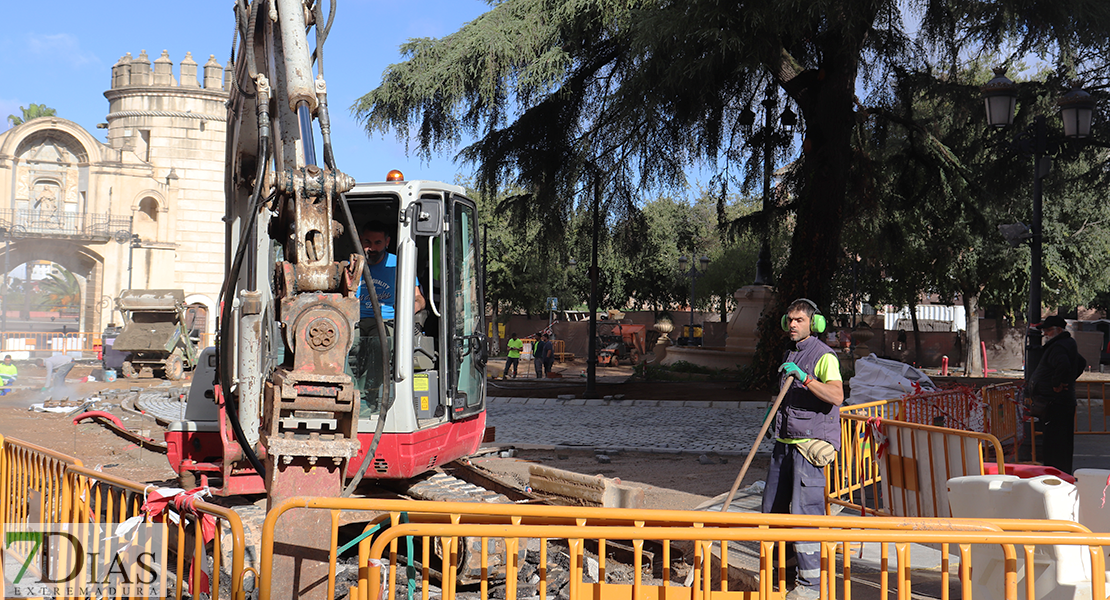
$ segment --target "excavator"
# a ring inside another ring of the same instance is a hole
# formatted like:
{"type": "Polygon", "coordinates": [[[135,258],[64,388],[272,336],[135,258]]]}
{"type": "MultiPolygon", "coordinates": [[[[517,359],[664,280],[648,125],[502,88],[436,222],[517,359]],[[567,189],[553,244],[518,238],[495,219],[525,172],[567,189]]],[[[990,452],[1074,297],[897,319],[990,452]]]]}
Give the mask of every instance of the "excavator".
{"type": "MultiPolygon", "coordinates": [[[[323,0],[235,0],[237,50],[228,104],[225,185],[225,278],[220,297],[217,344],[201,353],[190,389],[184,419],[167,427],[168,459],[184,487],[207,486],[215,495],[267,494],[269,507],[291,496],[349,496],[363,479],[410,479],[477,450],[484,433],[486,347],[476,205],[457,185],[406,179],[394,170],[380,183],[359,183],[339,169],[332,147],[323,51],[335,14],[335,0],[325,9],[323,0]],[[386,224],[389,253],[396,256],[394,295],[387,307],[377,296],[373,279],[358,233],[370,222],[386,224]],[[383,308],[395,307],[394,319],[383,318],[383,308]],[[418,293],[425,307],[416,312],[418,293]]],[[[295,586],[318,580],[301,559],[326,546],[328,527],[295,510],[281,529],[288,555],[289,589],[294,597],[305,597],[295,586]]]]}

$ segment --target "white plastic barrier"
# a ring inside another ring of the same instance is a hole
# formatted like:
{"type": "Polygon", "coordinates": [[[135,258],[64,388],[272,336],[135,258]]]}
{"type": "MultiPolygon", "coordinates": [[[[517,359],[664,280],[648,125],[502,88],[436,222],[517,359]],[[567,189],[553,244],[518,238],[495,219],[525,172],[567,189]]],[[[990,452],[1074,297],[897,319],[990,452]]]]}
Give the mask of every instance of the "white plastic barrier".
{"type": "Polygon", "coordinates": [[[888,446],[879,461],[884,509],[892,516],[921,517],[950,517],[946,484],[952,477],[983,474],[981,440],[967,435],[961,431],[888,420],[882,422],[881,429],[887,440],[888,446]]]}
{"type": "MultiPolygon", "coordinates": [[[[1097,533],[1110,533],[1110,502],[1103,502],[1104,498],[1110,501],[1110,489],[1107,489],[1110,470],[1102,469],[1077,469],[1074,474],[1079,497],[1079,506],[1078,517],[1079,523],[1097,533]]],[[[1110,548],[1104,548],[1104,551],[1110,552],[1110,548]]]]}
{"type": "MultiPolygon", "coordinates": [[[[1024,480],[1012,475],[980,475],[952,478],[948,483],[948,497],[953,517],[1000,519],[1024,519],[1077,521],[1079,509],[1079,494],[1075,486],[1050,475],[1024,480]]],[[[1034,555],[1035,596],[1037,600],[1059,600],[1090,599],[1092,595],[1090,580],[1090,558],[1086,547],[1063,545],[1037,546],[1034,555]]],[[[1004,598],[1004,557],[1000,547],[978,544],[972,547],[972,572],[973,598],[1004,598]]],[[[1017,586],[1019,600],[1025,598],[1025,561],[1021,559],[1022,549],[1018,547],[1017,586]]]]}
{"type": "Polygon", "coordinates": [[[26,360],[30,358],[31,354],[36,348],[34,338],[9,338],[4,341],[4,354],[10,354],[14,360],[26,360]]]}

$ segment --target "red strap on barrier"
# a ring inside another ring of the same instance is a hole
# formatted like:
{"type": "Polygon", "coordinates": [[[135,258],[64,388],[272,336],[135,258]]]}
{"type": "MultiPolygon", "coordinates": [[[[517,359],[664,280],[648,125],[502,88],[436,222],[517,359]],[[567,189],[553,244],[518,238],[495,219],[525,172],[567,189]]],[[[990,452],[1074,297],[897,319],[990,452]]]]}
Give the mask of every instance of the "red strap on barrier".
{"type": "Polygon", "coordinates": [[[195,502],[208,493],[206,488],[199,487],[185,492],[175,488],[158,488],[148,493],[147,498],[141,508],[154,522],[163,522],[167,508],[172,503],[179,512],[193,515],[200,524],[204,542],[208,543],[214,539],[216,531],[216,524],[214,516],[206,513],[198,513],[195,508],[195,502]]]}
{"type": "Polygon", "coordinates": [[[871,440],[875,446],[875,455],[876,459],[881,459],[887,450],[889,443],[888,438],[882,430],[882,419],[877,416],[868,417],[866,422],[867,426],[867,438],[871,440]]]}

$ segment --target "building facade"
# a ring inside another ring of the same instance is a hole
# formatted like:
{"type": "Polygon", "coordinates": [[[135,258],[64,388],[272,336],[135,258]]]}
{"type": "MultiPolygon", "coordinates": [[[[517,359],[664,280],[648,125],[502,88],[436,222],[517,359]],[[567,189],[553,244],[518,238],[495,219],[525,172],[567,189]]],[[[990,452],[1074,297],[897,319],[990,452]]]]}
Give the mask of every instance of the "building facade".
{"type": "Polygon", "coordinates": [[[75,123],[59,117],[39,117],[0,134],[0,242],[4,243],[0,267],[9,276],[18,265],[49,260],[74,275],[80,288],[80,302],[65,313],[42,311],[5,294],[0,326],[7,331],[57,331],[58,320],[70,331],[96,332],[119,320],[113,301],[123,289],[184,289],[195,329],[211,335],[224,268],[224,200],[223,183],[227,87],[231,74],[211,56],[201,69],[188,53],[179,65],[178,78],[166,52],[152,62],[143,50],[137,58],[125,54],[112,69],[106,122],[97,126],[108,131],[106,144],[75,123]]]}

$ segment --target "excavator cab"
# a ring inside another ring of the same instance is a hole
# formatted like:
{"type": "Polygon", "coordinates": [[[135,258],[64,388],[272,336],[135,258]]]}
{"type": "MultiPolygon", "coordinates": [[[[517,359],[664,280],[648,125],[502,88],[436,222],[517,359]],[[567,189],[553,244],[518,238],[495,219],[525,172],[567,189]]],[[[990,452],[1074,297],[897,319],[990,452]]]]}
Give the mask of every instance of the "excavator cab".
{"type": "MultiPolygon", "coordinates": [[[[375,280],[384,274],[388,280],[375,282],[376,290],[385,290],[378,313],[369,305],[365,281],[360,286],[360,315],[346,370],[360,391],[359,437],[370,436],[378,427],[378,419],[385,419],[382,443],[365,477],[410,477],[476,450],[485,428],[476,429],[475,415],[484,415],[486,350],[476,207],[459,186],[426,181],[391,181],[382,183],[358,184],[344,195],[359,234],[368,228],[387,229],[386,253],[376,264],[373,256],[367,256],[375,280]],[[417,293],[423,300],[423,307],[418,311],[417,293]]],[[[335,246],[336,259],[355,253],[352,236],[342,235],[335,246]]]]}

